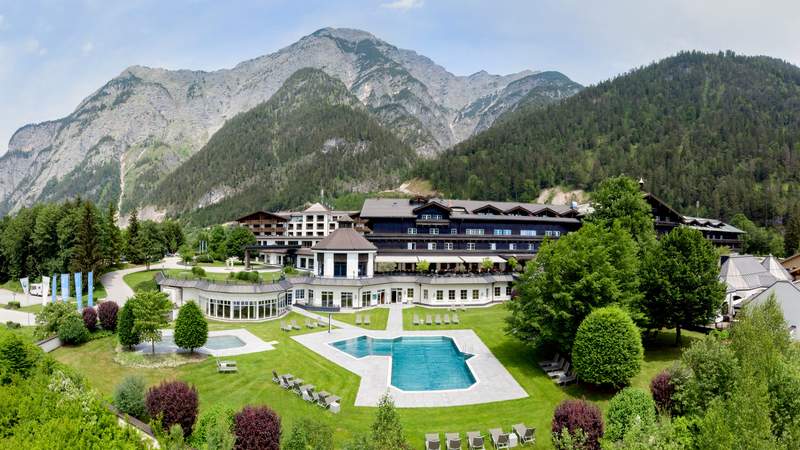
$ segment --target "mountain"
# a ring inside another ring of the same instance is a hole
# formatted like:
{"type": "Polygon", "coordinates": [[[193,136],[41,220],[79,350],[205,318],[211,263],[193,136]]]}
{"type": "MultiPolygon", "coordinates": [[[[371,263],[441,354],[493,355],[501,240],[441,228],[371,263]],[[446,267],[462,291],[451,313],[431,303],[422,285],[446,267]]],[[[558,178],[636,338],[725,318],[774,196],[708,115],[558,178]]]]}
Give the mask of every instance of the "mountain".
{"type": "Polygon", "coordinates": [[[778,224],[788,212],[800,206],[800,68],[778,59],[737,55],[731,52],[715,54],[685,52],[586,89],[564,101],[539,108],[522,106],[502,117],[494,126],[440,154],[435,160],[424,162],[418,174],[431,180],[436,189],[454,197],[523,200],[535,199],[541,189],[561,185],[577,189],[592,189],[601,179],[622,173],[645,180],[646,188],[688,214],[729,219],[739,211],[764,224],[778,224]]]}
{"type": "Polygon", "coordinates": [[[552,73],[523,72],[502,76],[481,72],[468,76],[455,76],[427,58],[409,50],[399,49],[364,31],[326,28],[318,31],[277,52],[240,63],[233,68],[214,71],[166,70],[138,66],[130,67],[81,102],[69,116],[57,120],[21,127],[11,138],[8,152],[0,158],[0,214],[38,200],[55,200],[79,194],[99,202],[117,201],[123,213],[141,204],[168,175],[201,149],[228,120],[270,99],[292,74],[303,68],[317,68],[341,82],[372,117],[423,156],[431,156],[489,126],[497,118],[523,100],[547,104],[576,93],[582,87],[565,78],[553,80],[552,73]]]}
{"type": "Polygon", "coordinates": [[[380,125],[343,83],[316,69],[301,69],[290,77],[280,89],[266,102],[229,120],[200,151],[191,157],[153,190],[145,203],[158,205],[174,214],[180,214],[200,224],[224,222],[258,208],[279,209],[293,206],[318,197],[322,188],[330,196],[352,192],[369,192],[396,186],[410,170],[417,157],[414,150],[380,125]]]}

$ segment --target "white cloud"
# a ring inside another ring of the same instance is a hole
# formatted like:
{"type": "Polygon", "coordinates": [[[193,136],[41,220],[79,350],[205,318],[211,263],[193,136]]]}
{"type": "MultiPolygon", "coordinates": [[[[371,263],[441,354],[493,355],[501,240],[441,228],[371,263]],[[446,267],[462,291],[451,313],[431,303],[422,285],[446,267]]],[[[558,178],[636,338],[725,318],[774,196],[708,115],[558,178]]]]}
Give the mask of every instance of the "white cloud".
{"type": "Polygon", "coordinates": [[[399,10],[406,11],[411,9],[423,7],[424,0],[395,0],[390,2],[381,4],[382,7],[386,8],[399,10]]]}
{"type": "Polygon", "coordinates": [[[89,54],[94,50],[94,46],[93,42],[89,41],[88,41],[81,46],[81,51],[84,55],[88,55],[89,54]]]}
{"type": "Polygon", "coordinates": [[[29,39],[23,43],[23,49],[26,53],[39,55],[40,56],[47,54],[47,49],[41,45],[37,39],[33,38],[29,39]]]}

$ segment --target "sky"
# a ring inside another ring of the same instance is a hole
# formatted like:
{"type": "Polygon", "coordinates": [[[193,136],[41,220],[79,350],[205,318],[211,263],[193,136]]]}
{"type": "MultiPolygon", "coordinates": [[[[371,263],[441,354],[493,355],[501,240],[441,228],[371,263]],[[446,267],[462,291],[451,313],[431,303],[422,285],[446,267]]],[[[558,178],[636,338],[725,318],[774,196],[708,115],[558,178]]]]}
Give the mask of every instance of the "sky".
{"type": "Polygon", "coordinates": [[[522,70],[556,70],[587,86],[684,50],[733,50],[738,53],[770,55],[800,66],[800,0],[619,0],[593,1],[561,0],[263,0],[259,1],[173,0],[0,0],[0,154],[4,153],[12,133],[25,124],[60,118],[72,112],[79,102],[129,66],[136,65],[174,69],[213,70],[232,67],[241,61],[276,51],[323,27],[361,28],[394,45],[421,53],[459,76],[483,70],[501,75],[522,70]]]}

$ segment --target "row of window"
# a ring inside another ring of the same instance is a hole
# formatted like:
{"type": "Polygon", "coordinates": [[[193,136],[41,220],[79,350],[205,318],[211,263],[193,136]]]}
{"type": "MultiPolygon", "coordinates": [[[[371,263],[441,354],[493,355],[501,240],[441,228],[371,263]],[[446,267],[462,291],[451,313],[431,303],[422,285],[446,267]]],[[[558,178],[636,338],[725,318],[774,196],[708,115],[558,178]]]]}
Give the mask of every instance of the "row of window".
{"type": "MultiPolygon", "coordinates": [[[[390,297],[386,298],[386,290],[382,289],[374,292],[368,291],[361,292],[361,304],[354,304],[354,294],[350,292],[339,292],[339,306],[343,308],[365,307],[374,304],[381,304],[389,302],[401,302],[404,294],[406,299],[413,299],[415,292],[414,288],[391,288],[390,297]]],[[[448,301],[455,301],[457,297],[461,301],[478,301],[489,296],[489,288],[485,288],[483,296],[481,296],[481,289],[451,289],[447,290],[439,289],[433,291],[433,296],[436,301],[444,301],[446,292],[448,301]]],[[[334,291],[320,291],[320,302],[318,306],[331,308],[337,306],[334,302],[334,291]]],[[[294,296],[297,301],[305,300],[305,289],[295,289],[294,296]]],[[[422,289],[422,301],[429,301],[430,293],[429,289],[422,289]]],[[[503,292],[502,286],[494,286],[494,297],[500,297],[503,292]]],[[[309,288],[307,304],[313,304],[314,291],[309,288]]],[[[512,288],[509,284],[505,289],[505,295],[510,297],[512,288]]]]}
{"type": "MultiPolygon", "coordinates": [[[[525,250],[534,251],[537,246],[533,243],[526,243],[520,244],[511,242],[513,243],[508,243],[507,250],[525,250]]],[[[428,242],[426,246],[427,250],[438,250],[438,246],[437,242],[428,242]]],[[[417,250],[417,242],[407,242],[406,244],[407,250],[417,250]]],[[[476,250],[476,243],[472,242],[467,242],[465,250],[476,250]]],[[[453,250],[455,245],[451,242],[445,242],[443,248],[446,250],[453,250]]],[[[498,250],[498,244],[493,242],[489,244],[489,250],[498,250]]]]}
{"type": "Polygon", "coordinates": [[[278,317],[286,312],[287,298],[284,294],[280,294],[277,299],[247,300],[226,300],[200,297],[201,309],[202,307],[208,317],[230,320],[257,320],[278,317]]]}
{"type": "MultiPolygon", "coordinates": [[[[464,230],[466,235],[484,235],[486,230],[479,228],[475,229],[473,228],[468,228],[464,230]]],[[[493,234],[497,236],[508,236],[512,235],[512,229],[494,229],[493,234]]],[[[537,236],[537,230],[520,230],[520,235],[525,236],[537,236]]],[[[554,237],[560,236],[560,231],[556,230],[545,230],[545,236],[554,237]]],[[[440,235],[440,228],[430,228],[427,234],[434,235],[440,235]]],[[[414,227],[409,227],[407,230],[407,234],[412,235],[418,234],[418,229],[414,227]]],[[[450,228],[450,234],[458,234],[458,230],[454,228],[450,228]]]]}

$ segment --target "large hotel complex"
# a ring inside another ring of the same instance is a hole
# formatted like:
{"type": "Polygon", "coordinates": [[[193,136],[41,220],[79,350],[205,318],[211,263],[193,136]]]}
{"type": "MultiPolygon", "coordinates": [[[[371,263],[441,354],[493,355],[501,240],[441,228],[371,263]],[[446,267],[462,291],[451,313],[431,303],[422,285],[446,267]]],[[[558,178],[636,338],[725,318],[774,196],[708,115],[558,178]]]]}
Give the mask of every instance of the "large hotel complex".
{"type": "MultiPolygon", "coordinates": [[[[246,248],[246,266],[256,263],[277,267],[292,266],[303,275],[274,282],[250,285],[159,277],[159,285],[178,305],[189,299],[197,301],[209,317],[226,320],[263,320],[282,316],[291,304],[323,311],[355,309],[390,303],[416,303],[430,306],[483,305],[511,299],[514,274],[511,262],[523,263],[533,257],[544,240],[558,238],[581,227],[581,219],[591,208],[587,205],[548,205],[527,203],[444,199],[418,197],[404,199],[368,198],[360,211],[335,211],[317,202],[302,211],[256,212],[237,219],[237,224],[252,230],[258,244],[246,248]]],[[[679,225],[696,228],[715,244],[739,250],[743,231],[717,220],[683,216],[652,194],[644,194],[652,208],[657,233],[664,233],[679,225]]]]}

